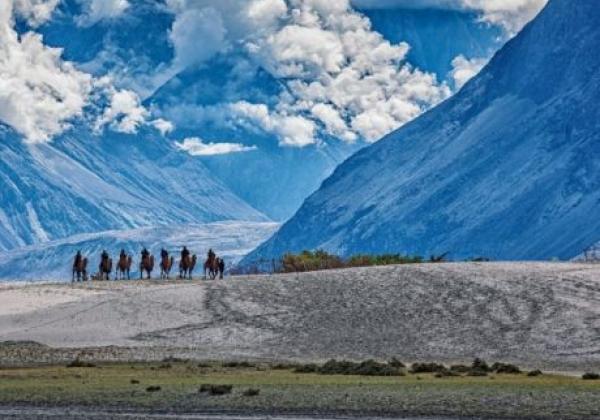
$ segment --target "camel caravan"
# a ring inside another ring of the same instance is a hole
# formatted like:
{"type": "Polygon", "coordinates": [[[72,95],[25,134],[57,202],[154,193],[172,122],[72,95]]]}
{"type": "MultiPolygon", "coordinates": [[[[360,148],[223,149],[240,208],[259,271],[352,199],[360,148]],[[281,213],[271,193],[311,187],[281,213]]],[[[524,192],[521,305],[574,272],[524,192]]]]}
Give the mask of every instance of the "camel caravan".
{"type": "MultiPolygon", "coordinates": [[[[131,280],[130,274],[133,264],[133,257],[122,248],[117,261],[113,266],[113,260],[105,249],[101,254],[97,273],[91,276],[92,281],[109,281],[114,268],[115,272],[114,280],[131,280]]],[[[213,280],[217,278],[224,279],[225,262],[210,249],[204,264],[204,279],[209,278],[213,280]]],[[[191,279],[197,264],[197,256],[191,254],[185,245],[181,252],[179,263],[179,274],[178,279],[191,279]]],[[[72,270],[72,282],[88,281],[88,258],[82,255],[81,251],[78,251],[74,259],[72,270]]],[[[152,273],[155,267],[155,259],[145,247],[141,252],[139,267],[140,279],[152,279],[152,273]]],[[[175,265],[175,257],[170,255],[164,247],[161,251],[159,264],[161,280],[168,280],[175,265]]]]}

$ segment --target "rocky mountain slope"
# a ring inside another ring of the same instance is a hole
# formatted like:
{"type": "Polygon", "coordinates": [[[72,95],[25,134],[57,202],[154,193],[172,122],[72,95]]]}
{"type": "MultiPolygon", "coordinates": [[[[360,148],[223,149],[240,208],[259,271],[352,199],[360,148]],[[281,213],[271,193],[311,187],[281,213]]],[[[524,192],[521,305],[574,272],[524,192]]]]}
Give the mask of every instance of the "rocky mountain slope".
{"type": "Polygon", "coordinates": [[[0,250],[7,250],[66,237],[76,234],[160,225],[177,227],[184,224],[228,220],[268,221],[267,217],[250,206],[212,176],[201,163],[192,161],[165,139],[147,132],[136,136],[113,134],[97,137],[84,130],[77,130],[59,138],[49,144],[29,145],[7,127],[0,127],[0,250]]]}
{"type": "Polygon", "coordinates": [[[552,0],[536,19],[498,53],[484,70],[455,96],[374,145],[359,152],[342,164],[314,195],[307,199],[299,211],[277,234],[248,257],[246,262],[308,248],[322,248],[345,255],[360,252],[394,252],[425,255],[449,252],[453,259],[483,256],[496,259],[524,259],[573,258],[600,238],[600,77],[600,9],[595,1],[552,0]]]}

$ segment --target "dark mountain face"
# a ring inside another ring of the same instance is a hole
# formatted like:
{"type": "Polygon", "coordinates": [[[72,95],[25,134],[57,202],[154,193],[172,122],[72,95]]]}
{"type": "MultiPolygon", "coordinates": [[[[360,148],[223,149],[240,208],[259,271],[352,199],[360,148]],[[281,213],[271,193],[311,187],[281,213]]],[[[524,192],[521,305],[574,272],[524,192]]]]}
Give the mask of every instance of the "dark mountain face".
{"type": "Polygon", "coordinates": [[[271,239],[246,258],[246,262],[306,248],[323,248],[346,255],[358,252],[395,252],[424,255],[447,252],[454,258],[484,256],[496,259],[525,259],[572,258],[600,238],[600,55],[600,9],[595,1],[552,0],[539,16],[501,50],[484,70],[452,98],[374,145],[359,152],[342,164],[304,204],[297,214],[271,239]]]}

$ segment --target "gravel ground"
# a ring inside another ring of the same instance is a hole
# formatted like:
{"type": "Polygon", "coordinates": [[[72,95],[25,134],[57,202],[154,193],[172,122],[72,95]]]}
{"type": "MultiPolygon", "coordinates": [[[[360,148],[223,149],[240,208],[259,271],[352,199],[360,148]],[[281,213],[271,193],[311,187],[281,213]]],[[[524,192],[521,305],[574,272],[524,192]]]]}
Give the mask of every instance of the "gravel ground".
{"type": "Polygon", "coordinates": [[[475,357],[512,362],[527,368],[579,372],[600,369],[600,266],[569,263],[453,263],[378,267],[263,277],[243,277],[212,282],[205,281],[160,283],[137,282],[72,285],[0,285],[0,341],[33,341],[50,346],[4,344],[0,346],[0,359],[4,365],[68,360],[81,353],[84,358],[106,360],[157,360],[169,355],[210,360],[232,359],[317,361],[334,357],[356,359],[397,357],[407,362],[435,360],[441,362],[469,361],[475,357]]]}

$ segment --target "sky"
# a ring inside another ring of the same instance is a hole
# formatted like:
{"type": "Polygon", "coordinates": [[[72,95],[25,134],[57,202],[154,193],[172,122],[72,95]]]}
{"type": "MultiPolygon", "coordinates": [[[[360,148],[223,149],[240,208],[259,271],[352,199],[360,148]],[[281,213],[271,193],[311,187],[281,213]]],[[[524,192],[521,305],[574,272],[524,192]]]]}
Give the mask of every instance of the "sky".
{"type": "MultiPolygon", "coordinates": [[[[139,52],[139,57],[124,59],[123,51],[114,51],[109,44],[91,60],[68,61],[60,45],[47,45],[42,30],[58,20],[70,19],[75,32],[108,27],[133,19],[139,8],[134,0],[2,0],[0,6],[0,121],[14,129],[29,143],[50,142],[76,124],[84,124],[99,135],[108,132],[135,134],[142,127],[148,127],[167,137],[181,124],[176,115],[188,115],[209,120],[216,125],[252,125],[272,134],[280,147],[301,149],[318,144],[320,138],[328,137],[349,143],[375,141],[451,95],[479,71],[491,57],[455,57],[450,82],[407,63],[406,58],[411,46],[406,43],[392,43],[374,30],[369,20],[358,9],[403,7],[448,9],[474,11],[479,20],[502,28],[507,38],[518,32],[544,5],[546,0],[222,0],[166,0],[152,3],[158,13],[169,19],[161,34],[169,53],[157,60],[145,56],[143,51],[126,51],[131,55],[139,52]],[[240,94],[232,95],[233,99],[209,106],[204,105],[175,111],[148,106],[144,102],[173,77],[192,68],[207,66],[220,56],[227,56],[241,82],[259,67],[282,88],[264,102],[244,100],[240,94]],[[76,14],[65,18],[63,3],[68,1],[76,14]]],[[[220,155],[254,151],[256,147],[225,139],[215,141],[193,136],[172,139],[176,146],[194,156],[220,155]]]]}

